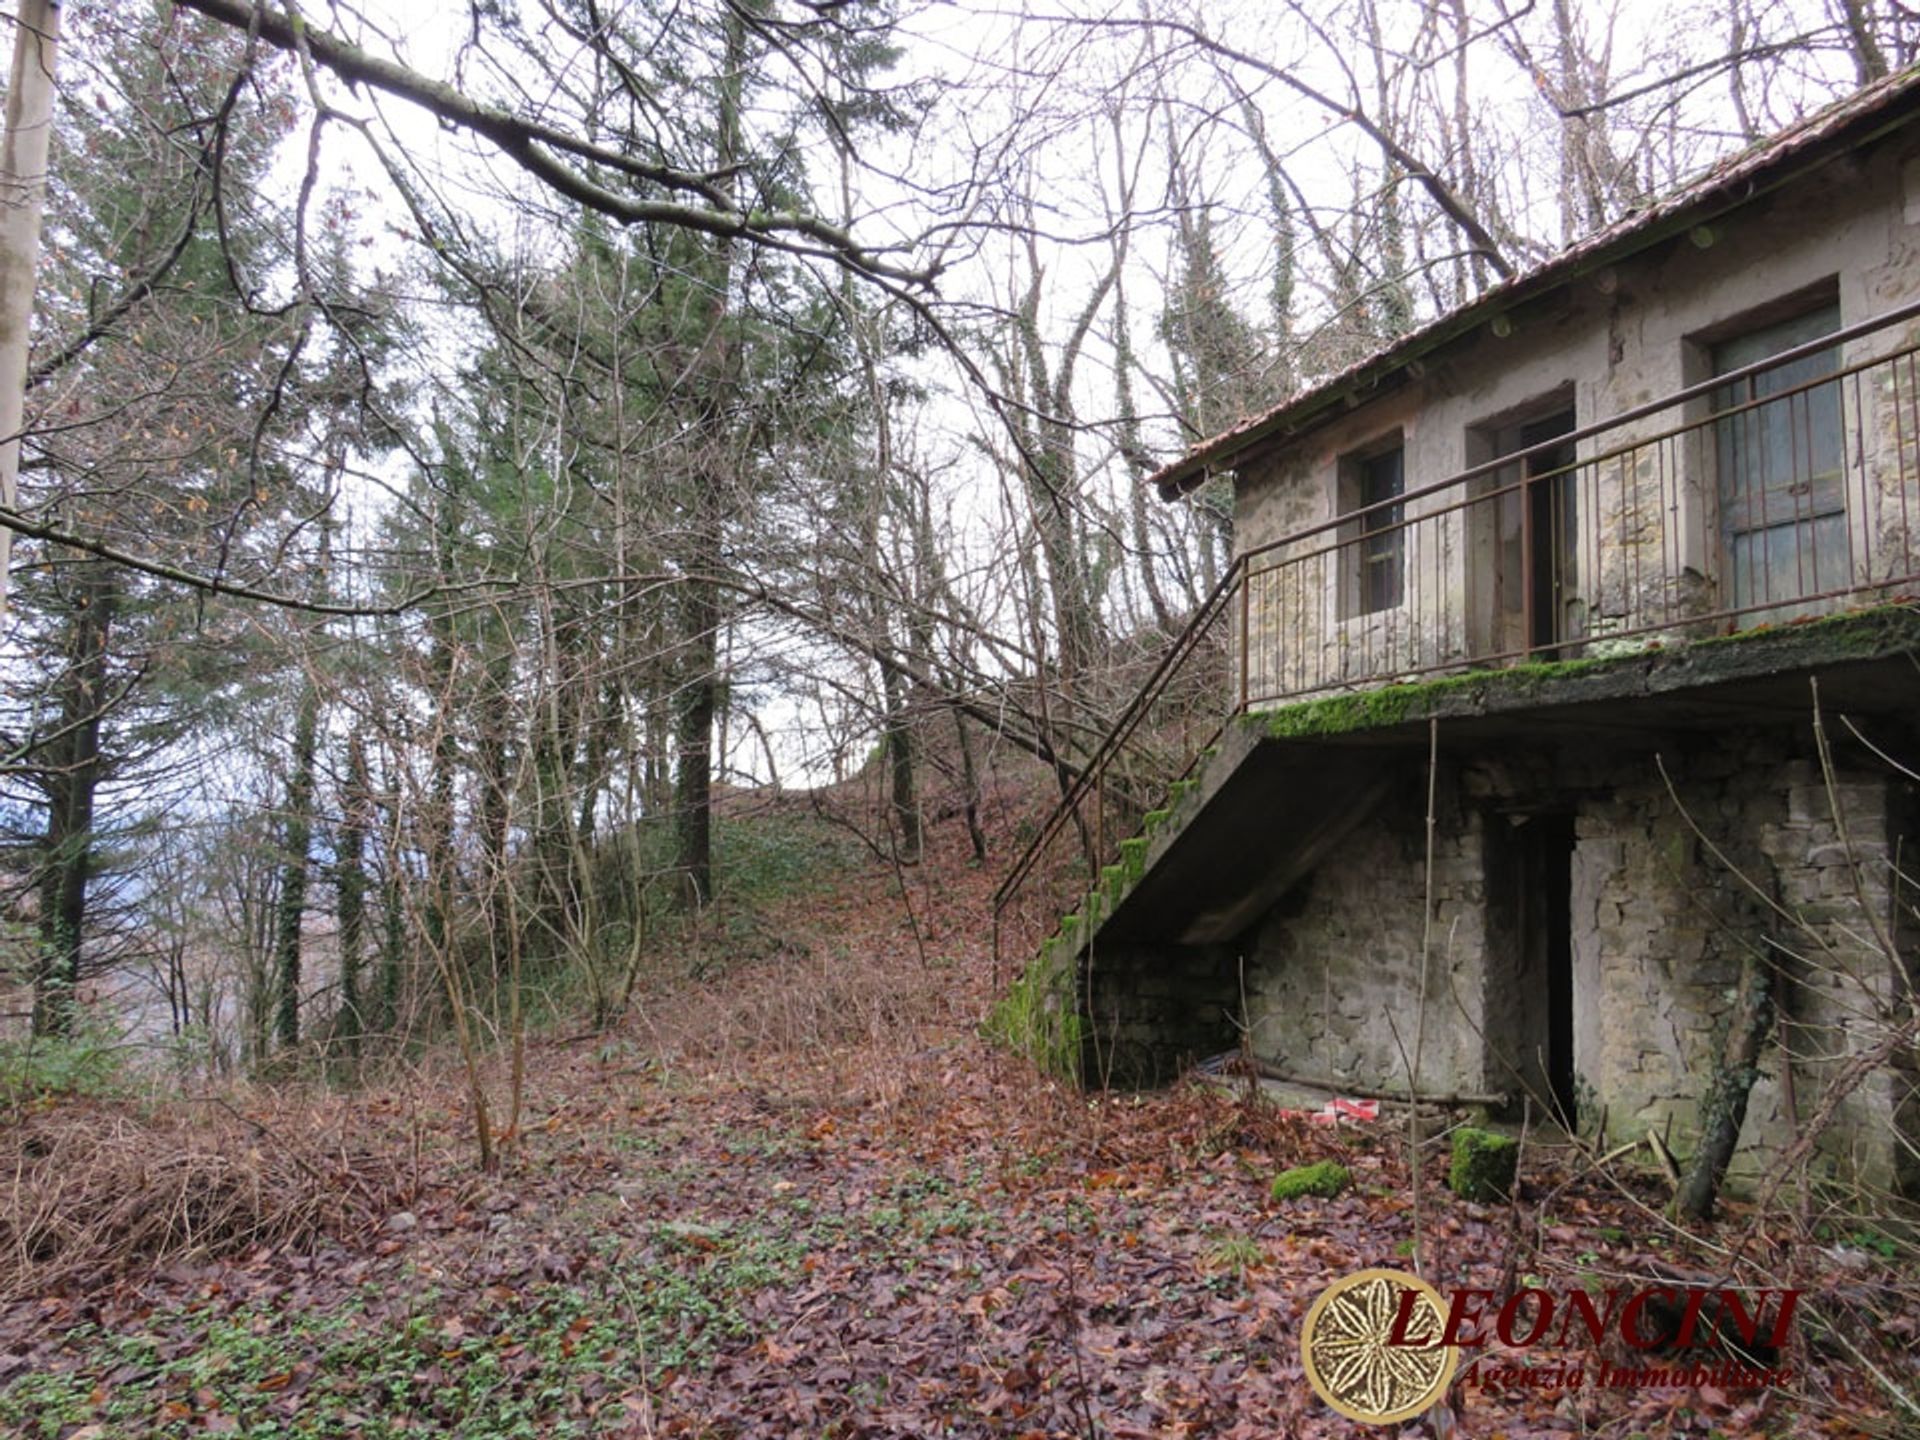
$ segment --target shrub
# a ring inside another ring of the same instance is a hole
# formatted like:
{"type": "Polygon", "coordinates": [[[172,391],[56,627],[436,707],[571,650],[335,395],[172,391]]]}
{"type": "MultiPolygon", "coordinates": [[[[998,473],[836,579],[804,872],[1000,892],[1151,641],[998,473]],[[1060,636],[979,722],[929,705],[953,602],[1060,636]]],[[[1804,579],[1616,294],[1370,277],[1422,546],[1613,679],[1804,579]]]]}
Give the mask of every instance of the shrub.
{"type": "Polygon", "coordinates": [[[83,1020],[70,1037],[30,1037],[0,1042],[0,1103],[11,1105],[49,1096],[72,1097],[117,1096],[131,1088],[125,1062],[126,1048],[83,1020]]]}

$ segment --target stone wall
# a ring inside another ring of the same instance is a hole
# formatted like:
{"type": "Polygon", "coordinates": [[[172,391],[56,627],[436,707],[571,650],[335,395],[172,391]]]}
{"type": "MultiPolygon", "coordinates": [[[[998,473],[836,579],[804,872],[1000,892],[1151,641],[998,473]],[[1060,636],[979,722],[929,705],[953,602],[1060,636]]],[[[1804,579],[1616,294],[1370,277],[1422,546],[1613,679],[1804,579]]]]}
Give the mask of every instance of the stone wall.
{"type": "MultiPolygon", "coordinates": [[[[1909,792],[1885,774],[1840,774],[1830,785],[1814,760],[1800,759],[1782,768],[1786,813],[1763,834],[1762,845],[1779,876],[1779,900],[1796,919],[1783,935],[1793,982],[1786,1000],[1784,1042],[1795,1057],[1792,1108],[1776,1093],[1776,1109],[1767,1118],[1782,1135],[1790,1134],[1793,1116],[1813,1115],[1852,1054],[1870,1046],[1907,1016],[1915,956],[1914,891],[1910,883],[1895,884],[1902,846],[1916,835],[1909,792]]],[[[1827,1145],[1827,1157],[1839,1167],[1891,1179],[1920,1194],[1920,1165],[1898,1135],[1919,1139],[1914,1046],[1907,1045],[1842,1103],[1836,1115],[1846,1138],[1827,1145]]]]}
{"type": "MultiPolygon", "coordinates": [[[[1537,817],[1558,815],[1562,862],[1571,864],[1572,1057],[1582,1125],[1624,1140],[1658,1129],[1682,1155],[1692,1148],[1699,1102],[1722,1048],[1745,957],[1779,968],[1776,990],[1788,1018],[1764,1053],[1736,1168],[1750,1173],[1791,1142],[1843,1065],[1900,1021],[1914,958],[1914,894],[1891,884],[1891,859],[1917,834],[1909,785],[1854,744],[1840,761],[1833,792],[1845,828],[1838,824],[1807,729],[1793,731],[1691,732],[1637,745],[1459,755],[1442,767],[1433,877],[1433,946],[1424,1029],[1419,1019],[1425,900],[1424,784],[1413,776],[1378,819],[1354,834],[1243,937],[1255,1050],[1299,1076],[1399,1088],[1419,1033],[1423,1091],[1541,1091],[1544,1057],[1516,1038],[1541,1025],[1540,975],[1524,973],[1506,878],[1537,817]]],[[[1911,1046],[1842,1104],[1815,1167],[1911,1188],[1920,1178],[1900,1137],[1920,1137],[1911,1046]]]]}
{"type": "MultiPolygon", "coordinates": [[[[1608,1131],[1625,1139],[1654,1126],[1686,1138],[1694,1132],[1703,1083],[1721,1050],[1745,951],[1750,947],[1777,973],[1774,993],[1785,1014],[1750,1098],[1739,1169],[1758,1169],[1793,1140],[1848,1057],[1871,1045],[1898,1019],[1906,982],[1896,977],[1900,928],[1890,870],[1902,785],[1886,768],[1843,770],[1829,789],[1816,760],[1782,736],[1749,734],[1670,756],[1675,793],[1643,776],[1582,810],[1575,859],[1576,997],[1576,1054],[1605,1111],[1608,1131]]],[[[1911,1048],[1901,1064],[1885,1067],[1840,1104],[1815,1169],[1860,1175],[1878,1183],[1912,1185],[1914,1166],[1895,1134],[1895,1115],[1912,1109],[1911,1048]]]]}
{"type": "Polygon", "coordinates": [[[1241,1013],[1239,960],[1232,948],[1211,946],[1104,946],[1097,943],[1081,956],[1080,993],[1086,998],[1087,1034],[1080,1069],[1087,1084],[1143,1087],[1169,1083],[1197,1061],[1238,1047],[1237,1019],[1241,1013]]]}
{"type": "Polygon", "coordinates": [[[1413,1053],[1419,1049],[1419,1088],[1429,1092],[1483,1092],[1488,1082],[1477,1036],[1484,997],[1484,888],[1480,815],[1449,801],[1435,837],[1432,955],[1425,974],[1426,1018],[1421,1022],[1422,953],[1429,936],[1423,917],[1426,876],[1424,788],[1412,773],[1395,797],[1254,927],[1245,944],[1254,1050],[1298,1077],[1404,1087],[1413,1053]]]}
{"type": "MultiPolygon", "coordinates": [[[[1718,1056],[1748,947],[1767,953],[1778,926],[1762,896],[1776,889],[1776,880],[1756,849],[1761,833],[1783,807],[1774,782],[1781,756],[1754,742],[1730,743],[1718,736],[1668,743],[1659,753],[1620,758],[1617,785],[1582,798],[1575,815],[1572,924],[1574,979],[1575,1067],[1597,1110],[1581,1119],[1623,1139],[1656,1129],[1684,1154],[1697,1130],[1697,1107],[1718,1056]]],[[[1775,1082],[1763,1077],[1750,1099],[1746,1137],[1775,1132],[1775,1082]]]]}

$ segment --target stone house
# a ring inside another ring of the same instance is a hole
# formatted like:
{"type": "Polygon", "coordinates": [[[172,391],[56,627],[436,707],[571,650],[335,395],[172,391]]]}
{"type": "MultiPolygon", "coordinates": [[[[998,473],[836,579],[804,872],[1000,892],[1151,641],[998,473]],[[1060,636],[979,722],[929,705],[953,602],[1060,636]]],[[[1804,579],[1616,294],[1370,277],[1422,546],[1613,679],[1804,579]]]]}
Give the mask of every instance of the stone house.
{"type": "MultiPolygon", "coordinates": [[[[1865,90],[1332,378],[1200,446],[1153,477],[1168,500],[1221,473],[1233,476],[1237,562],[1194,623],[1223,653],[1228,721],[1146,832],[1111,848],[1113,862],[1022,983],[1054,983],[1056,1025],[1087,1077],[1149,1083],[1241,1041],[1285,1074],[1338,1087],[1404,1090],[1417,1053],[1421,1093],[1495,1094],[1625,1138],[1657,1128],[1684,1154],[1753,983],[1775,1006],[1742,1130],[1744,1164],[1760,1164],[1810,1122],[1851,1056],[1895,1040],[1821,1138],[1832,1171],[1911,1189],[1920,1175],[1911,1002],[1919,877],[1914,772],[1920,772],[1920,194],[1920,77],[1906,75],[1865,90]]],[[[1099,756],[1047,835],[1103,841],[1123,808],[1110,793],[1118,761],[1099,756]]]]}

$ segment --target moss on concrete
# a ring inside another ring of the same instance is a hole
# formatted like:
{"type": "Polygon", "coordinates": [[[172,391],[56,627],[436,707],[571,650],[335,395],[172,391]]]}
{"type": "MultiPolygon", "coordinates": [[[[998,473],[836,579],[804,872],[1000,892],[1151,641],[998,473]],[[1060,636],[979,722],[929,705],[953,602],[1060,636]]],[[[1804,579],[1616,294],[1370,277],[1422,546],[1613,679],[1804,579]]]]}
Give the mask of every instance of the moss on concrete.
{"type": "Polygon", "coordinates": [[[1448,1184],[1454,1193],[1468,1200],[1483,1203],[1503,1201],[1511,1196],[1517,1172],[1518,1142],[1513,1138],[1464,1125],[1453,1133],[1452,1158],[1448,1184]]]}
{"type": "Polygon", "coordinates": [[[1395,684],[1309,701],[1248,715],[1241,720],[1271,738],[1288,739],[1331,735],[1396,725],[1427,718],[1442,700],[1459,695],[1528,697],[1552,682],[1603,670],[1621,662],[1607,659],[1584,659],[1513,666],[1507,669],[1443,676],[1424,681],[1395,684]]]}
{"type": "Polygon", "coordinates": [[[1690,643],[1687,649],[1712,651],[1726,647],[1792,643],[1813,646],[1834,659],[1869,657],[1887,653],[1920,640],[1920,605],[1906,600],[1854,611],[1701,638],[1690,643]]]}
{"type": "MultiPolygon", "coordinates": [[[[982,1031],[988,1039],[1028,1058],[1040,1070],[1076,1084],[1080,1083],[1084,1025],[1076,1004],[1078,946],[1069,938],[1063,922],[1063,932],[1044,943],[1039,954],[990,1011],[982,1031]]],[[[1078,916],[1067,917],[1078,925],[1078,916]]]]}
{"type": "Polygon", "coordinates": [[[1280,1172],[1272,1181],[1271,1194],[1274,1201],[1286,1201],[1309,1195],[1330,1199],[1340,1194],[1350,1182],[1350,1174],[1346,1167],[1332,1161],[1322,1161],[1280,1172]]]}
{"type": "MultiPolygon", "coordinates": [[[[1740,673],[1742,660],[1762,662],[1776,655],[1794,665],[1869,658],[1920,646],[1920,608],[1903,602],[1789,625],[1711,636],[1668,647],[1655,640],[1630,653],[1469,671],[1315,699],[1243,715],[1237,723],[1264,737],[1279,739],[1323,737],[1407,724],[1456,709],[1501,709],[1548,695],[1558,686],[1576,679],[1681,664],[1733,676],[1740,673]]],[[[1722,677],[1717,673],[1689,677],[1694,684],[1722,677]]]]}

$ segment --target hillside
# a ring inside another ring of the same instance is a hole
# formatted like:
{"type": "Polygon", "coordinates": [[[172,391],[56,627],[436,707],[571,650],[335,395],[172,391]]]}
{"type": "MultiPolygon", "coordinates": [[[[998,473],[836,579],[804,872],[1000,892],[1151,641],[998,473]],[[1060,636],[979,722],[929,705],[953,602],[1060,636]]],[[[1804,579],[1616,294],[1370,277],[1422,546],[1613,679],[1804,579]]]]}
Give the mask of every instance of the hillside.
{"type": "MultiPolygon", "coordinates": [[[[986,1004],[989,870],[972,866],[958,820],[932,827],[927,864],[906,872],[921,941],[905,921],[895,869],[870,857],[769,901],[747,930],[779,942],[702,980],[654,980],[620,1029],[600,1036],[546,1032],[531,1043],[523,1117],[497,1176],[475,1171],[458,1069],[446,1055],[357,1090],[253,1089],[174,1099],[41,1099],[7,1127],[0,1428],[22,1436],[772,1435],[1305,1436],[1358,1433],[1310,1392],[1297,1345],[1302,1314],[1331,1279],[1368,1265],[1406,1266],[1419,1232],[1428,1276],[1445,1286],[1596,1287],[1623,1277],[1715,1276],[1737,1242],[1741,1283],[1805,1286],[1784,1390],[1490,1388],[1459,1382],[1451,1403],[1404,1434],[1897,1434],[1867,1364],[1912,1383],[1915,1297],[1889,1238],[1843,1231],[1817,1251],[1736,1206],[1714,1235],[1693,1239],[1660,1218],[1658,1178],[1530,1139],[1518,1207],[1469,1205],[1445,1190],[1446,1136],[1428,1141],[1418,1201],[1407,1184],[1406,1133],[1396,1119],[1321,1125],[1252,1094],[1192,1084],[1149,1096],[1080,1097],[988,1047],[975,1033],[986,1004]],[[1322,1158],[1349,1166],[1354,1183],[1336,1198],[1272,1199],[1275,1171],[1322,1158]]],[[[793,799],[745,821],[826,846],[834,828],[793,799]]],[[[1590,1370],[1636,1358],[1613,1347],[1553,1354],[1590,1370]]]]}

